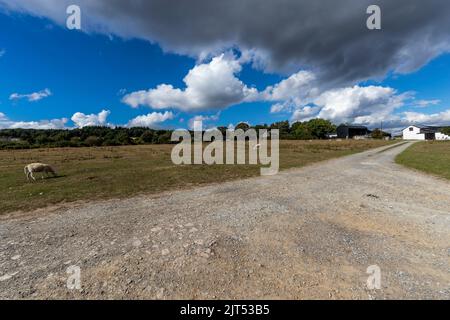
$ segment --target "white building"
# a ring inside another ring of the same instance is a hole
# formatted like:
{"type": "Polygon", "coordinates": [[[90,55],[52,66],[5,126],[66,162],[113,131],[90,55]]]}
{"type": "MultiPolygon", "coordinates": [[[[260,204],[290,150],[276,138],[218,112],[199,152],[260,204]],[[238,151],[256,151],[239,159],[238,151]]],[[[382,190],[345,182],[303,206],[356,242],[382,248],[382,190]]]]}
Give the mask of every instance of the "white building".
{"type": "Polygon", "coordinates": [[[441,128],[437,127],[426,126],[418,125],[411,125],[403,130],[403,139],[406,140],[450,140],[450,136],[444,134],[440,132],[441,128]]]}
{"type": "Polygon", "coordinates": [[[442,133],[441,132],[437,132],[436,135],[436,140],[450,140],[450,136],[442,133]]]}

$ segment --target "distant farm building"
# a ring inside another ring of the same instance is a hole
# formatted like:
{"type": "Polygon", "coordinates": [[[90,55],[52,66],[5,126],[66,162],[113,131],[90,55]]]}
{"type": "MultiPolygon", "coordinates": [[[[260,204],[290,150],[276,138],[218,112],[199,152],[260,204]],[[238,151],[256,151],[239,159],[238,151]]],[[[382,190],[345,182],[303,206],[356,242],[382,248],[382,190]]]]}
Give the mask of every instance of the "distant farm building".
{"type": "Polygon", "coordinates": [[[338,138],[343,139],[363,139],[368,138],[370,134],[370,130],[366,127],[365,126],[349,125],[340,125],[336,130],[337,136],[338,138]]]}
{"type": "Polygon", "coordinates": [[[428,126],[416,125],[411,125],[403,130],[403,139],[406,140],[450,140],[450,136],[447,135],[441,132],[441,128],[439,127],[428,126]]]}

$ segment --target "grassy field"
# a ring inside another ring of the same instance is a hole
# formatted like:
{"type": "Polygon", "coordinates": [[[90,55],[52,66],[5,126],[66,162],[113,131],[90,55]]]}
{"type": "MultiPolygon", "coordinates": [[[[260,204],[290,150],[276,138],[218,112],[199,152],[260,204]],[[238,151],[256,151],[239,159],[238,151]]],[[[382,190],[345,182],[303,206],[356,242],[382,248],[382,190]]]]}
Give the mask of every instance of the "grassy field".
{"type": "MultiPolygon", "coordinates": [[[[43,149],[11,151],[0,151],[0,214],[18,210],[29,210],[43,207],[48,205],[79,200],[122,198],[141,193],[150,194],[172,189],[180,189],[205,184],[255,176],[260,174],[258,166],[238,165],[225,165],[209,166],[205,165],[179,166],[172,165],[170,156],[173,145],[148,145],[140,146],[86,148],[43,149]],[[60,175],[59,177],[40,180],[34,183],[28,183],[23,172],[24,166],[33,162],[40,162],[52,164],[56,167],[60,175]]],[[[284,169],[304,166],[311,163],[360,152],[368,149],[385,145],[390,142],[382,141],[280,141],[280,168],[284,169]]]]}
{"type": "Polygon", "coordinates": [[[450,179],[450,141],[428,141],[415,144],[397,157],[396,162],[403,165],[419,170],[439,176],[450,179]]]}

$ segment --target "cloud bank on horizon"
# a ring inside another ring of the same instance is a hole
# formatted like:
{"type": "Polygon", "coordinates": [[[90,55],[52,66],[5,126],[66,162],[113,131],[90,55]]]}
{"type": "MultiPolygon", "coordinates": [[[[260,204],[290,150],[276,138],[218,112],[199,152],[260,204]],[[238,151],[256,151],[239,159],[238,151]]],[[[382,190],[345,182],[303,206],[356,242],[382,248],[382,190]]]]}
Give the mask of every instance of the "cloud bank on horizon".
{"type": "MultiPolygon", "coordinates": [[[[399,92],[394,88],[378,85],[361,85],[366,80],[383,80],[389,73],[400,74],[411,73],[421,68],[440,55],[450,52],[450,3],[437,0],[422,1],[418,0],[363,0],[321,1],[291,0],[262,1],[256,0],[235,0],[219,1],[197,0],[172,2],[164,0],[134,1],[106,0],[79,0],[78,4],[82,9],[84,32],[118,36],[126,39],[137,38],[159,44],[165,51],[194,57],[198,62],[185,76],[183,89],[168,83],[162,83],[155,87],[128,93],[121,101],[133,108],[145,106],[165,113],[155,112],[129,121],[128,125],[159,124],[174,117],[173,110],[192,113],[222,110],[230,106],[248,102],[273,102],[271,113],[286,113],[292,121],[304,121],[318,116],[337,122],[354,122],[372,126],[384,121],[386,127],[397,128],[416,122],[440,125],[450,123],[450,110],[429,114],[412,111],[396,112],[401,108],[413,104],[423,107],[436,104],[438,100],[415,101],[414,92],[399,92]],[[250,64],[254,69],[283,75],[285,79],[262,90],[258,90],[238,78],[244,64],[250,64]],[[366,8],[372,4],[380,5],[383,13],[383,31],[369,32],[366,27],[366,8]]],[[[65,24],[65,11],[71,0],[0,0],[0,5],[7,10],[48,18],[61,25],[65,24]]],[[[80,114],[72,116],[72,121],[78,126],[94,124],[107,125],[105,116],[80,114]]],[[[62,121],[53,123],[66,125],[62,121]]]]}

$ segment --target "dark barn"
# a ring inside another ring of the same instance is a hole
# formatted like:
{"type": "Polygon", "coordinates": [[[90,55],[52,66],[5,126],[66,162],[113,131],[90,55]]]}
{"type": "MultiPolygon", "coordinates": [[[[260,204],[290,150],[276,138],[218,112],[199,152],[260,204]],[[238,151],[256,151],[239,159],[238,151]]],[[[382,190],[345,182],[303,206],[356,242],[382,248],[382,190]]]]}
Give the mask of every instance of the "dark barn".
{"type": "Polygon", "coordinates": [[[420,133],[421,133],[425,135],[425,140],[436,140],[436,133],[440,131],[441,128],[437,127],[427,126],[418,126],[420,129],[420,133]]]}
{"type": "Polygon", "coordinates": [[[364,126],[350,125],[341,125],[337,128],[336,132],[337,131],[338,138],[343,139],[352,139],[357,136],[366,136],[371,133],[370,132],[368,128],[364,126]]]}

